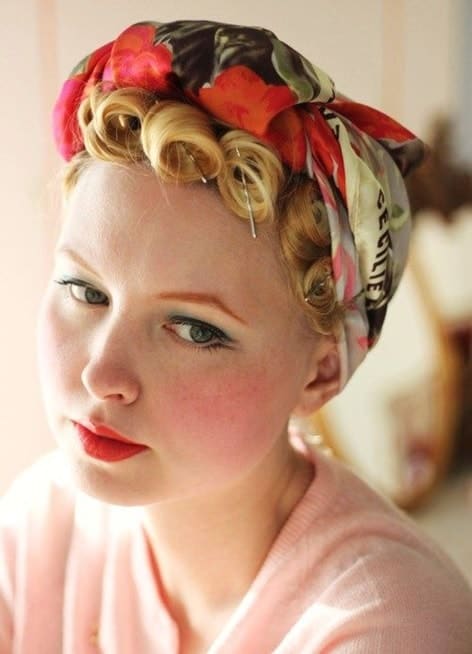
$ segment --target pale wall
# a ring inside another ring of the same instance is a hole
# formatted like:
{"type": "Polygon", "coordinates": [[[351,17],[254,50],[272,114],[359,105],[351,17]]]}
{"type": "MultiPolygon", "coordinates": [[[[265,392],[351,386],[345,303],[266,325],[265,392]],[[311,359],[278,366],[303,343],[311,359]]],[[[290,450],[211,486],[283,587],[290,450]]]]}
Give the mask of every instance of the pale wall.
{"type": "Polygon", "coordinates": [[[0,432],[4,447],[0,451],[0,493],[18,472],[53,444],[43,417],[36,373],[34,336],[36,311],[47,277],[52,243],[58,212],[54,178],[59,162],[53,151],[49,128],[49,115],[59,81],[85,53],[113,37],[129,23],[144,19],[167,20],[189,17],[226,20],[230,22],[267,26],[331,74],[340,89],[355,98],[393,112],[421,134],[426,133],[426,122],[433,111],[454,108],[457,63],[456,59],[460,0],[335,0],[331,2],[296,0],[277,2],[273,0],[240,0],[236,3],[184,0],[132,0],[3,0],[0,4],[0,24],[2,99],[1,105],[2,147],[0,153],[1,189],[0,290],[2,299],[0,329],[0,432]]]}

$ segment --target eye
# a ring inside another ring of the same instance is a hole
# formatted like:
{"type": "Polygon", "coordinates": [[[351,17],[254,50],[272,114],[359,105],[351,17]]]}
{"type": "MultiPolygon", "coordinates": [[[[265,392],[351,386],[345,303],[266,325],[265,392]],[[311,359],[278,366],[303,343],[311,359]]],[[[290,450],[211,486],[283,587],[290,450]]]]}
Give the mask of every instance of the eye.
{"type": "Polygon", "coordinates": [[[180,338],[201,349],[205,349],[223,347],[231,343],[232,339],[220,329],[212,325],[193,318],[178,316],[173,316],[167,328],[174,333],[180,338]]]}
{"type": "Polygon", "coordinates": [[[107,305],[109,304],[107,296],[82,280],[73,278],[65,278],[53,281],[61,285],[68,286],[70,294],[75,300],[84,304],[95,305],[107,305]]]}

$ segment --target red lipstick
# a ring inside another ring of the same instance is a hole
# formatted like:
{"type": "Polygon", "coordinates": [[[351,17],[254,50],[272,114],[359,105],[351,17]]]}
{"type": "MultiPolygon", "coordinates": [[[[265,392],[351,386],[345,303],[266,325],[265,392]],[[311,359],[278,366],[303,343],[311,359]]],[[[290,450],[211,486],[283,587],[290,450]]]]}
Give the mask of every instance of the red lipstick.
{"type": "Polygon", "coordinates": [[[79,438],[86,453],[93,458],[109,462],[114,462],[123,460],[134,456],[147,449],[147,446],[135,443],[107,426],[88,422],[86,427],[84,424],[73,422],[75,428],[79,438]]]}

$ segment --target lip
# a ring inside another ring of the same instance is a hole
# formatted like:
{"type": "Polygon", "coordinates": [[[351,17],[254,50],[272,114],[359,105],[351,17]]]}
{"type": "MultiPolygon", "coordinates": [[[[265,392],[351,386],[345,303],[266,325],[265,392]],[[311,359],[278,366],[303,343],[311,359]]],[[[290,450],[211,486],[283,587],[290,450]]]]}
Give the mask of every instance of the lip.
{"type": "Polygon", "coordinates": [[[103,423],[96,422],[95,420],[88,419],[76,424],[81,424],[87,429],[96,435],[131,444],[136,445],[135,441],[127,437],[103,423]]]}
{"type": "Polygon", "coordinates": [[[76,432],[84,450],[87,454],[93,458],[108,462],[117,462],[134,456],[149,448],[144,445],[136,443],[125,437],[109,427],[103,425],[87,422],[87,426],[77,422],[73,422],[76,432]]]}

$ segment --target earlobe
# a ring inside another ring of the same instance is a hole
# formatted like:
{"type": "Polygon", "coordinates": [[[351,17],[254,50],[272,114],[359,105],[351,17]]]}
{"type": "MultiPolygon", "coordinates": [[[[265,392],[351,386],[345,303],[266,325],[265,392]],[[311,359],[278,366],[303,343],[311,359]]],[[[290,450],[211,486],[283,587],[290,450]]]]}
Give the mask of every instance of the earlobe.
{"type": "Polygon", "coordinates": [[[334,340],[327,339],[323,346],[314,353],[313,360],[313,364],[310,369],[306,384],[302,391],[302,394],[299,402],[292,412],[295,416],[305,417],[318,410],[340,391],[340,363],[338,350],[334,340]]]}

